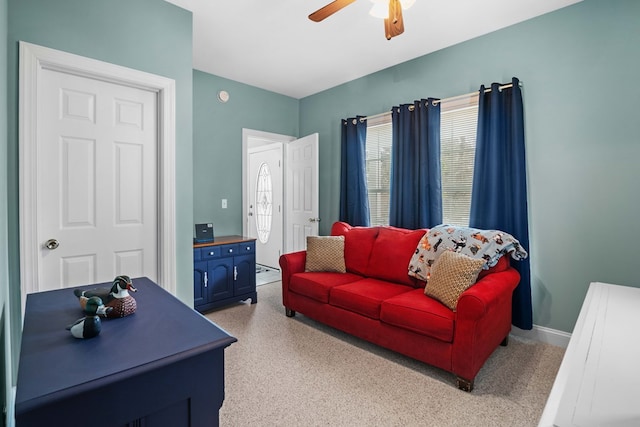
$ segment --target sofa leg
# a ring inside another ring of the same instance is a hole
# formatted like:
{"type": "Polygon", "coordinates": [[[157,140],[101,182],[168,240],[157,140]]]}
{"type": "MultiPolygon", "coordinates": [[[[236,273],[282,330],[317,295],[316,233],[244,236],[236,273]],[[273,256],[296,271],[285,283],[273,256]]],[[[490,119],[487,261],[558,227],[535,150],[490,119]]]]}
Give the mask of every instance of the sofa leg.
{"type": "Polygon", "coordinates": [[[509,337],[508,335],[507,335],[500,344],[501,346],[506,347],[508,345],[509,337]]]}
{"type": "Polygon", "coordinates": [[[467,392],[471,392],[473,389],[474,384],[474,380],[469,380],[459,377],[457,377],[457,387],[461,390],[467,392]]]}
{"type": "Polygon", "coordinates": [[[294,317],[296,313],[295,311],[290,309],[286,307],[285,308],[285,312],[287,317],[294,317]]]}

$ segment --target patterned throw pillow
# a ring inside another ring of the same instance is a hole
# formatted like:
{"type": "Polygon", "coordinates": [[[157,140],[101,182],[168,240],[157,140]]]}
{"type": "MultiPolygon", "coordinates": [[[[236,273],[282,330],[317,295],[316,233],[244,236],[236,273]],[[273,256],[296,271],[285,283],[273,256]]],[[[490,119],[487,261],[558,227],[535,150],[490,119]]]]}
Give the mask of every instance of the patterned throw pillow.
{"type": "Polygon", "coordinates": [[[431,273],[424,292],[425,294],[438,300],[451,309],[455,311],[459,297],[463,292],[474,284],[480,271],[485,263],[485,260],[472,258],[468,256],[451,251],[444,251],[436,260],[431,269],[431,273]]]}
{"type": "Polygon", "coordinates": [[[305,270],[308,272],[313,271],[334,272],[345,273],[346,271],[344,256],[344,244],[345,240],[344,236],[307,236],[307,248],[305,270]]]}

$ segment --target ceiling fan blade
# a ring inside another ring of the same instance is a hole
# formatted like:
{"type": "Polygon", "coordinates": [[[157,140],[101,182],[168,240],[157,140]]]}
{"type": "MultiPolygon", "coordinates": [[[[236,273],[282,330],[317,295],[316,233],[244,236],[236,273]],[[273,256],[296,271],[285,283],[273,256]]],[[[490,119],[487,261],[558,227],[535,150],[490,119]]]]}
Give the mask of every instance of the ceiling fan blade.
{"type": "Polygon", "coordinates": [[[319,22],[323,20],[333,14],[345,7],[354,2],[356,0],[335,0],[309,15],[309,19],[315,22],[319,22]]]}
{"type": "Polygon", "coordinates": [[[384,20],[385,26],[385,37],[389,40],[393,37],[400,35],[404,32],[404,27],[401,4],[399,0],[390,0],[389,7],[389,16],[384,20]]]}

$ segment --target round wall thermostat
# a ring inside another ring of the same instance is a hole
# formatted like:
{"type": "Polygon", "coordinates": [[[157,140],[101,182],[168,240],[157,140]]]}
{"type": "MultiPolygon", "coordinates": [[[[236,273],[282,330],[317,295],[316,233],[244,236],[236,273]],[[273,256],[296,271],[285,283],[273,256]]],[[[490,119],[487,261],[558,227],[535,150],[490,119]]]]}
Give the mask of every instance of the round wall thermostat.
{"type": "Polygon", "coordinates": [[[220,102],[225,103],[229,100],[229,93],[226,91],[222,90],[218,92],[217,97],[220,102]]]}

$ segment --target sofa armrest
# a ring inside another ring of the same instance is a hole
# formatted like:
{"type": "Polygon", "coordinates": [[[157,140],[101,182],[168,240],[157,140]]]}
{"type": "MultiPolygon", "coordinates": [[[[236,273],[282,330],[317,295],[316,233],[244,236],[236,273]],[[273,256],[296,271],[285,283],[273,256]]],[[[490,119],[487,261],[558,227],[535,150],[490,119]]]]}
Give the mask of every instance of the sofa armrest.
{"type": "Polygon", "coordinates": [[[306,263],[306,251],[301,251],[297,252],[287,253],[280,256],[279,263],[281,268],[282,290],[283,305],[287,307],[289,285],[291,276],[294,274],[304,272],[306,263]]]}
{"type": "Polygon", "coordinates": [[[472,381],[480,369],[491,354],[508,335],[511,329],[512,313],[512,295],[520,280],[520,274],[510,266],[507,270],[486,275],[473,286],[464,292],[458,301],[452,355],[452,371],[462,378],[472,381]]]}
{"type": "Polygon", "coordinates": [[[513,268],[506,269],[508,270],[487,275],[483,277],[475,284],[460,295],[457,306],[457,320],[460,321],[468,320],[472,321],[480,319],[486,315],[498,305],[504,308],[504,299],[508,300],[509,309],[511,309],[511,303],[512,293],[519,283],[520,277],[518,272],[513,268]]]}

